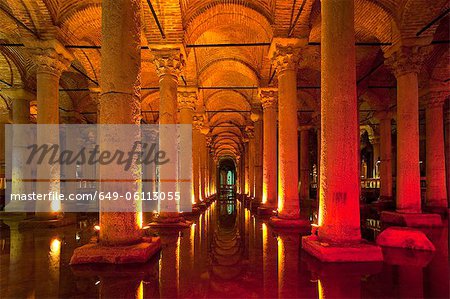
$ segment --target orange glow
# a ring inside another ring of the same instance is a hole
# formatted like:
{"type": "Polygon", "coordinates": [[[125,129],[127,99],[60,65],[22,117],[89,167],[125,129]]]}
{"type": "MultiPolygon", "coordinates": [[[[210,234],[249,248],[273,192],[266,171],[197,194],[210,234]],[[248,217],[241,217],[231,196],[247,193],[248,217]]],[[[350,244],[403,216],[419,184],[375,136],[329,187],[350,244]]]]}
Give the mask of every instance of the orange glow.
{"type": "Polygon", "coordinates": [[[95,225],[94,228],[95,231],[100,231],[100,226],[99,225],[95,225]]]}
{"type": "Polygon", "coordinates": [[[143,215],[142,211],[141,211],[137,213],[137,223],[140,229],[144,228],[143,227],[143,215]]]}
{"type": "Polygon", "coordinates": [[[318,280],[318,298],[320,299],[324,299],[324,292],[322,284],[320,280],[318,280]]]}
{"type": "Polygon", "coordinates": [[[263,183],[263,189],[262,200],[262,204],[265,204],[267,201],[267,195],[268,191],[267,184],[265,183],[263,183]]]}
{"type": "Polygon", "coordinates": [[[141,281],[137,290],[136,298],[138,299],[142,299],[144,298],[144,294],[143,281],[141,281]]]}
{"type": "Polygon", "coordinates": [[[57,238],[53,238],[50,244],[50,252],[51,256],[59,256],[61,247],[61,241],[57,238]]]}
{"type": "Polygon", "coordinates": [[[278,286],[279,296],[281,291],[283,283],[283,276],[285,264],[284,247],[284,245],[282,240],[278,235],[277,240],[278,253],[277,251],[278,258],[278,286]]]}
{"type": "Polygon", "coordinates": [[[279,185],[278,192],[278,210],[277,208],[278,213],[281,213],[284,207],[284,202],[283,197],[284,199],[284,193],[281,187],[280,189],[280,186],[282,186],[282,182],[280,176],[278,178],[278,187],[279,185]]]}

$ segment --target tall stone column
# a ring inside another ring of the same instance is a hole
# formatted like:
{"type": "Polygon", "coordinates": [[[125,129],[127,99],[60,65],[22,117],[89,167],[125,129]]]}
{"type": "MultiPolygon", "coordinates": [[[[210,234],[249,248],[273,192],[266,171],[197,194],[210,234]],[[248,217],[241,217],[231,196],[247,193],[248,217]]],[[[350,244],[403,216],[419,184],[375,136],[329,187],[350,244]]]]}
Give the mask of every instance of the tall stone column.
{"type": "MultiPolygon", "coordinates": [[[[101,87],[102,93],[99,101],[100,107],[100,124],[106,124],[99,129],[100,151],[123,147],[123,137],[130,137],[132,141],[140,140],[140,107],[141,35],[141,0],[102,0],[102,32],[101,87]],[[116,131],[124,128],[123,124],[127,124],[126,133],[117,134],[116,131]]],[[[160,247],[159,242],[153,242],[143,241],[141,228],[142,222],[141,207],[137,201],[126,201],[120,200],[114,203],[103,200],[100,204],[100,239],[98,244],[88,244],[76,249],[71,259],[71,264],[89,263],[135,263],[147,261],[160,247]],[[126,208],[126,212],[114,210],[119,207],[126,208]]],[[[127,192],[141,192],[141,169],[134,160],[129,171],[121,165],[112,164],[100,165],[99,169],[101,181],[100,186],[100,192],[116,192],[124,198],[127,192]],[[123,180],[119,183],[107,181],[112,178],[123,180]]]]}
{"type": "MultiPolygon", "coordinates": [[[[193,117],[197,96],[197,89],[190,87],[182,87],[178,89],[178,96],[179,118],[179,123],[183,125],[193,125],[193,117]]],[[[190,202],[195,205],[195,200],[193,180],[192,180],[195,175],[194,168],[194,159],[192,159],[192,164],[190,169],[183,169],[181,166],[180,173],[180,178],[191,177],[191,183],[181,182],[180,185],[180,195],[188,198],[182,198],[182,202],[190,202]]],[[[180,140],[181,146],[186,145],[187,141],[180,140]]],[[[196,148],[192,147],[192,157],[196,156],[195,155],[195,149],[196,148]]],[[[180,139],[188,137],[184,134],[180,134],[180,139]]],[[[187,133],[186,129],[182,129],[182,133],[187,133]]],[[[194,135],[194,128],[192,128],[192,132],[194,135]]]]}
{"type": "MultiPolygon", "coordinates": [[[[12,132],[13,144],[14,149],[12,152],[12,176],[11,193],[16,194],[24,194],[32,192],[30,183],[25,183],[21,181],[21,179],[32,179],[30,166],[26,166],[27,154],[28,150],[26,147],[29,143],[29,138],[27,130],[22,130],[21,128],[17,128],[17,130],[12,132]],[[15,180],[16,177],[19,180],[15,180]]],[[[30,124],[30,101],[35,98],[35,95],[22,88],[12,89],[4,90],[4,92],[8,97],[12,99],[12,118],[13,124],[30,124]]]]}
{"type": "Polygon", "coordinates": [[[300,200],[304,201],[309,199],[309,142],[309,138],[310,126],[301,126],[300,129],[300,200]]]}
{"type": "Polygon", "coordinates": [[[322,20],[321,45],[321,55],[322,59],[321,70],[321,158],[318,236],[313,235],[303,238],[303,249],[323,261],[382,261],[382,253],[379,247],[367,245],[361,241],[359,201],[359,135],[358,112],[356,88],[356,68],[354,14],[354,0],[322,0],[321,5],[322,20]],[[324,243],[335,244],[330,247],[324,243]]]}
{"type": "Polygon", "coordinates": [[[248,149],[249,169],[249,194],[252,200],[254,199],[255,195],[255,155],[256,151],[255,140],[255,128],[256,127],[252,126],[246,128],[247,135],[249,139],[248,145],[249,145],[248,149]]]}
{"type": "Polygon", "coordinates": [[[396,213],[384,211],[381,215],[381,221],[385,223],[391,223],[399,225],[414,226],[428,226],[441,225],[440,215],[422,214],[421,204],[420,175],[419,160],[419,111],[418,88],[418,74],[422,65],[423,55],[418,47],[401,47],[398,51],[393,53],[387,58],[386,63],[391,69],[397,80],[397,152],[396,191],[396,213]]]}
{"type": "Polygon", "coordinates": [[[269,52],[269,56],[272,60],[273,65],[276,70],[278,79],[278,133],[278,196],[278,217],[271,219],[272,225],[286,225],[289,221],[285,220],[296,220],[287,225],[310,225],[305,222],[299,223],[300,211],[298,189],[298,135],[297,128],[298,124],[297,113],[297,71],[299,59],[300,47],[306,45],[307,41],[303,40],[290,38],[286,39],[280,38],[275,38],[272,42],[269,52]]]}
{"type": "Polygon", "coordinates": [[[272,211],[276,209],[277,205],[277,88],[261,88],[259,94],[263,109],[263,135],[264,133],[263,142],[263,187],[262,202],[263,206],[260,207],[258,211],[262,214],[272,214],[272,211]]]}
{"type": "Polygon", "coordinates": [[[206,158],[207,144],[206,135],[209,131],[208,126],[207,128],[204,124],[200,131],[201,132],[200,141],[200,147],[199,151],[200,161],[200,185],[201,201],[205,201],[207,197],[206,190],[206,158]]]}
{"type": "MultiPolygon", "coordinates": [[[[445,120],[445,139],[446,165],[446,170],[447,176],[446,174],[447,180],[446,182],[447,186],[447,195],[449,195],[450,193],[450,100],[447,100],[446,106],[447,106],[446,110],[444,114],[445,120]]],[[[448,203],[450,207],[450,196],[448,196],[448,203]]]]}
{"type": "Polygon", "coordinates": [[[193,186],[194,200],[196,205],[200,204],[202,200],[201,193],[201,186],[200,179],[201,181],[200,164],[200,156],[196,153],[200,152],[202,135],[201,133],[201,129],[203,126],[203,116],[197,114],[193,116],[193,158],[192,156],[193,162],[193,176],[192,180],[193,182],[193,186]]]}
{"type": "Polygon", "coordinates": [[[443,107],[445,100],[448,95],[448,91],[430,91],[426,99],[426,172],[427,182],[426,195],[427,209],[442,213],[446,213],[448,208],[448,202],[446,184],[446,170],[445,161],[444,138],[444,122],[443,107]]]}
{"type": "Polygon", "coordinates": [[[260,204],[262,199],[263,183],[263,145],[262,141],[263,137],[263,120],[261,116],[261,109],[259,105],[253,108],[254,128],[254,140],[253,138],[254,146],[254,200],[252,203],[252,209],[258,207],[260,204]]]}
{"type": "MultiPolygon", "coordinates": [[[[160,181],[159,188],[159,192],[167,194],[170,192],[174,192],[178,191],[178,165],[177,130],[175,126],[177,123],[177,95],[178,81],[182,69],[185,63],[184,58],[185,57],[181,46],[161,45],[157,45],[150,47],[152,52],[157,74],[159,78],[159,91],[160,95],[159,122],[160,127],[159,132],[159,149],[166,152],[166,157],[170,158],[169,162],[159,166],[160,181]]],[[[180,219],[179,215],[180,209],[180,202],[165,200],[160,203],[161,210],[159,216],[160,222],[178,222],[180,219]]]]}
{"type": "Polygon", "coordinates": [[[391,116],[389,112],[381,112],[376,115],[380,122],[380,166],[380,201],[392,201],[392,160],[392,139],[391,116]]]}
{"type": "MultiPolygon", "coordinates": [[[[119,1],[107,0],[102,2],[102,55],[101,64],[102,74],[100,83],[102,92],[99,101],[99,123],[111,125],[118,124],[139,124],[140,108],[140,93],[138,88],[140,84],[141,56],[139,47],[141,42],[140,34],[141,30],[141,23],[140,19],[141,5],[138,0],[123,0],[119,1]]],[[[104,208],[108,209],[107,204],[103,207],[101,202],[100,209],[100,243],[107,246],[114,246],[134,243],[140,240],[141,234],[139,223],[139,207],[135,204],[135,212],[103,212],[104,208]],[[120,222],[120,229],[117,228],[120,222]]],[[[125,183],[119,183],[123,187],[117,189],[109,183],[100,182],[100,191],[119,191],[123,193],[130,191],[139,191],[141,187],[136,184],[131,184],[125,188],[125,183]]],[[[110,177],[113,165],[100,165],[99,170],[101,179],[110,177]]],[[[105,136],[100,138],[100,147],[107,148],[111,139],[105,136]]],[[[117,167],[116,177],[125,178],[129,176],[124,169],[117,167]]],[[[141,179],[137,175],[135,179],[141,179]]]]}
{"type": "MultiPolygon", "coordinates": [[[[68,68],[74,57],[56,40],[48,40],[46,41],[32,41],[25,46],[29,47],[32,54],[37,65],[36,75],[37,85],[37,125],[54,125],[59,124],[59,82],[62,72],[68,68]]],[[[37,166],[37,179],[45,180],[36,183],[36,193],[43,194],[51,192],[55,192],[60,193],[60,165],[56,164],[51,165],[45,162],[37,166]]],[[[54,219],[58,214],[61,209],[60,203],[53,202],[49,207],[49,202],[43,201],[38,201],[35,206],[36,210],[36,218],[42,220],[54,219]]],[[[46,144],[59,145],[59,131],[57,126],[48,127],[38,126],[37,137],[38,143],[45,141],[46,144]]]]}
{"type": "Polygon", "coordinates": [[[248,179],[248,196],[251,198],[255,197],[254,196],[254,159],[255,147],[254,140],[255,136],[254,131],[254,126],[252,125],[248,125],[245,129],[245,133],[248,140],[247,147],[247,161],[248,169],[247,173],[248,179]]]}

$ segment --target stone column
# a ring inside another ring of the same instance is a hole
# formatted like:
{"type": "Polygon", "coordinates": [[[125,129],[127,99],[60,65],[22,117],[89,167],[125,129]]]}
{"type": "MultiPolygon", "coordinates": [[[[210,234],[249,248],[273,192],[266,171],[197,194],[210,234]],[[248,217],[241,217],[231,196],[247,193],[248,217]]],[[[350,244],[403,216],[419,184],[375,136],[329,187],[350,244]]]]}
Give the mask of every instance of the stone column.
{"type": "MultiPolygon", "coordinates": [[[[177,180],[178,176],[178,165],[177,130],[175,126],[177,123],[177,95],[178,81],[182,68],[185,64],[182,46],[161,45],[151,46],[151,50],[159,79],[159,91],[160,95],[159,122],[160,127],[159,134],[159,149],[166,152],[166,156],[170,159],[168,163],[159,166],[160,181],[159,188],[159,192],[163,193],[174,192],[178,191],[178,184],[177,180]]],[[[161,201],[159,218],[161,222],[169,221],[170,222],[175,222],[179,221],[180,201],[161,201]]]]}
{"type": "Polygon", "coordinates": [[[300,129],[300,200],[304,201],[309,199],[309,142],[309,138],[310,126],[301,126],[300,129]]]}
{"type": "MultiPolygon", "coordinates": [[[[182,87],[178,89],[178,92],[179,121],[180,124],[193,125],[193,113],[194,113],[197,96],[197,88],[187,87],[182,87]]],[[[190,169],[183,170],[182,166],[180,170],[181,172],[180,177],[182,178],[191,177],[191,183],[184,182],[180,182],[180,191],[181,195],[188,198],[181,198],[182,202],[191,202],[193,205],[195,202],[194,189],[193,180],[192,180],[195,174],[194,169],[194,156],[196,156],[194,153],[195,148],[192,146],[192,164],[190,169]]],[[[180,135],[180,139],[188,137],[183,135],[188,131],[184,129],[180,135]]],[[[187,143],[182,141],[181,141],[181,146],[187,143]]],[[[195,130],[192,130],[193,135],[195,130]]],[[[179,163],[180,167],[183,164],[179,163]]],[[[197,193],[198,191],[198,184],[197,186],[197,193]]]]}
{"type": "MultiPolygon", "coordinates": [[[[27,44],[34,58],[37,68],[36,72],[37,88],[37,125],[54,125],[59,124],[59,82],[62,72],[68,68],[74,57],[56,40],[48,40],[46,41],[32,41],[27,44]]],[[[36,193],[43,194],[53,192],[60,193],[60,165],[57,164],[51,165],[44,162],[37,166],[37,179],[49,181],[36,182],[36,193]]],[[[61,209],[60,202],[53,202],[49,207],[49,202],[39,201],[35,205],[36,213],[35,217],[41,220],[53,219],[61,209]]],[[[48,127],[38,126],[37,137],[38,143],[44,142],[48,144],[59,145],[59,132],[57,126],[48,127]]]]}
{"type": "Polygon", "coordinates": [[[427,184],[426,193],[427,209],[438,212],[443,213],[447,211],[448,205],[446,183],[445,150],[444,152],[444,137],[443,106],[448,93],[447,91],[436,92],[432,91],[427,95],[426,102],[426,176],[427,184]]]}
{"type": "Polygon", "coordinates": [[[419,161],[419,112],[418,89],[418,74],[421,68],[423,57],[419,47],[402,47],[387,58],[386,63],[391,69],[397,80],[397,160],[396,183],[396,213],[384,211],[381,216],[381,221],[385,223],[391,223],[410,226],[426,226],[441,225],[441,220],[439,215],[430,215],[421,214],[422,210],[421,205],[420,174],[419,161]]]}
{"type": "Polygon", "coordinates": [[[253,108],[253,112],[254,111],[252,115],[254,123],[254,140],[253,138],[254,146],[254,200],[252,204],[252,208],[256,207],[260,205],[262,199],[263,185],[263,146],[262,142],[263,134],[263,121],[261,115],[261,109],[259,105],[253,108]]]}
{"type": "MultiPolygon", "coordinates": [[[[449,195],[450,193],[450,102],[448,99],[446,105],[447,106],[444,117],[445,117],[445,139],[446,165],[446,170],[447,176],[446,174],[447,180],[446,182],[447,186],[447,195],[449,195]]],[[[449,198],[447,199],[448,201],[449,207],[450,205],[450,195],[449,198]]]]}
{"type": "MultiPolygon", "coordinates": [[[[31,192],[31,184],[22,182],[21,179],[32,179],[30,166],[26,166],[26,161],[28,157],[27,153],[28,151],[25,146],[29,145],[29,138],[32,137],[28,135],[27,129],[23,130],[20,127],[13,131],[13,146],[14,148],[12,152],[12,176],[11,193],[16,194],[25,194],[31,192]],[[15,180],[16,178],[20,180],[15,180]]],[[[8,97],[12,99],[12,118],[13,124],[30,124],[30,101],[35,98],[35,95],[22,88],[3,90],[8,97]]]]}
{"type": "Polygon", "coordinates": [[[200,183],[201,201],[205,201],[207,197],[206,190],[206,158],[207,144],[206,135],[209,131],[208,127],[204,125],[203,125],[200,131],[201,134],[200,139],[200,145],[198,155],[199,153],[200,159],[200,183]]]}
{"type": "Polygon", "coordinates": [[[255,130],[254,126],[247,126],[246,129],[247,135],[249,139],[248,146],[248,150],[249,172],[249,195],[252,199],[252,201],[255,196],[255,155],[256,150],[255,141],[255,130]]]}
{"type": "Polygon", "coordinates": [[[254,126],[252,125],[248,125],[245,129],[245,133],[248,140],[247,147],[247,161],[248,169],[247,174],[246,174],[248,178],[247,182],[248,186],[248,196],[253,199],[254,193],[254,155],[255,151],[254,138],[255,137],[254,132],[254,126]]]}
{"type": "MultiPolygon", "coordinates": [[[[99,101],[99,123],[111,125],[118,124],[139,124],[140,108],[140,92],[138,88],[140,84],[141,58],[140,49],[141,40],[140,36],[141,30],[141,23],[140,19],[141,5],[138,0],[123,0],[119,1],[107,0],[102,2],[102,55],[101,64],[102,74],[100,83],[102,92],[99,101]]],[[[100,205],[100,241],[102,245],[111,246],[130,244],[140,241],[141,235],[139,220],[139,206],[133,202],[135,212],[104,212],[104,208],[108,209],[108,204],[100,205]]],[[[100,191],[119,191],[123,196],[127,192],[139,191],[141,187],[135,183],[126,184],[122,182],[119,187],[110,183],[100,182],[100,191]]],[[[133,175],[131,171],[127,173],[123,168],[115,167],[116,178],[129,178],[141,179],[138,174],[133,175]]],[[[111,171],[115,165],[100,165],[99,170],[100,179],[111,177],[111,171]]],[[[107,148],[109,143],[114,141],[107,135],[103,135],[100,130],[100,147],[107,148]]],[[[129,132],[133,134],[137,132],[129,132]]]]}
{"type": "Polygon", "coordinates": [[[303,249],[323,261],[382,261],[381,248],[361,243],[359,200],[359,135],[358,112],[356,88],[356,66],[354,16],[354,0],[323,0],[321,4],[322,21],[321,44],[321,122],[322,126],[321,137],[320,194],[318,228],[318,236],[313,235],[303,238],[303,249]],[[334,243],[330,250],[329,243],[334,243]]]}
{"type": "Polygon", "coordinates": [[[7,112],[0,114],[0,180],[1,178],[0,185],[0,189],[5,190],[6,186],[6,154],[5,150],[6,142],[6,129],[5,125],[11,123],[10,114],[8,110],[7,112]]]}
{"type": "Polygon", "coordinates": [[[391,116],[389,112],[381,112],[376,115],[380,122],[380,170],[380,201],[392,201],[392,139],[391,116]]]}
{"type": "Polygon", "coordinates": [[[277,89],[273,88],[264,88],[260,90],[259,94],[263,109],[263,131],[264,135],[263,140],[263,187],[262,202],[263,206],[258,210],[262,214],[272,214],[272,211],[276,209],[277,205],[277,113],[277,89]]]}
{"type": "MultiPolygon", "coordinates": [[[[300,47],[306,45],[307,41],[303,40],[290,38],[286,39],[280,38],[275,38],[272,42],[269,52],[269,56],[272,60],[273,65],[276,70],[278,78],[278,133],[278,183],[278,217],[271,220],[273,225],[284,223],[280,219],[287,220],[298,220],[300,216],[300,211],[298,191],[298,135],[297,128],[298,124],[297,113],[297,70],[299,58],[300,47]]],[[[303,225],[309,225],[306,221],[303,225]]]]}
{"type": "MultiPolygon", "coordinates": [[[[100,107],[100,124],[106,124],[99,129],[100,151],[123,148],[123,141],[131,142],[140,141],[140,82],[141,60],[141,0],[102,0],[102,32],[101,87],[102,93],[99,101],[100,107]]],[[[128,201],[120,200],[112,202],[104,201],[100,202],[100,244],[88,244],[75,250],[71,260],[70,264],[89,263],[137,263],[147,261],[159,248],[159,242],[150,242],[142,240],[142,215],[140,201],[128,201]],[[122,211],[115,210],[120,207],[122,211]]],[[[115,163],[100,165],[99,169],[101,181],[100,186],[100,192],[116,192],[124,199],[127,192],[138,192],[142,191],[141,174],[141,169],[136,161],[132,161],[129,170],[115,163]],[[124,181],[118,183],[109,179],[115,180],[119,179],[124,181]]]]}
{"type": "Polygon", "coordinates": [[[202,135],[200,131],[203,126],[203,116],[197,114],[193,116],[193,158],[192,156],[193,162],[193,179],[192,177],[193,185],[194,200],[196,204],[200,204],[202,200],[201,193],[201,186],[200,182],[201,178],[200,167],[200,157],[198,153],[200,152],[202,135]]]}

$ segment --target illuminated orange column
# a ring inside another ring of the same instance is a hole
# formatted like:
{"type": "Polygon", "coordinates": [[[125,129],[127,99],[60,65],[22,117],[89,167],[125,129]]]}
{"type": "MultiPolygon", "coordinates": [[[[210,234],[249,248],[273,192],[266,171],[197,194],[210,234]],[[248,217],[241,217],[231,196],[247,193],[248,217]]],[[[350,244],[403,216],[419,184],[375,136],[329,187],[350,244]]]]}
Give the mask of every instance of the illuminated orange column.
{"type": "Polygon", "coordinates": [[[255,145],[254,141],[255,135],[254,125],[249,125],[245,128],[245,132],[248,139],[247,155],[248,161],[248,193],[251,198],[255,197],[254,196],[254,161],[255,145]]]}
{"type": "Polygon", "coordinates": [[[261,88],[259,94],[263,109],[263,135],[264,133],[263,142],[263,182],[262,207],[260,207],[259,212],[263,214],[271,214],[273,210],[275,210],[277,206],[277,128],[277,89],[273,88],[261,88]]]}
{"type": "Polygon", "coordinates": [[[422,214],[420,182],[419,151],[419,110],[418,87],[418,74],[422,64],[423,56],[418,47],[403,47],[390,55],[385,62],[391,69],[397,80],[397,139],[396,202],[396,212],[390,212],[386,211],[381,214],[381,221],[385,223],[391,223],[399,225],[414,226],[428,226],[441,225],[441,220],[439,215],[427,214],[422,214]]]}
{"type": "Polygon", "coordinates": [[[380,121],[380,183],[380,201],[392,201],[392,136],[391,120],[391,116],[389,112],[379,112],[376,116],[380,121]]]}
{"type": "MultiPolygon", "coordinates": [[[[152,45],[151,51],[153,56],[153,61],[156,67],[156,71],[159,78],[160,107],[159,110],[159,146],[160,150],[165,151],[170,160],[166,163],[159,166],[160,183],[159,184],[159,192],[167,194],[170,192],[176,192],[179,184],[175,181],[178,177],[177,168],[178,170],[177,138],[176,140],[177,133],[174,125],[177,124],[177,96],[178,80],[181,70],[184,65],[184,56],[182,46],[156,45],[152,45]]],[[[178,219],[180,210],[179,202],[166,200],[160,203],[161,210],[160,215],[160,220],[169,218],[178,219]]]]}
{"type": "MultiPolygon", "coordinates": [[[[30,49],[35,58],[35,62],[37,66],[36,73],[36,77],[37,91],[36,95],[37,103],[37,125],[52,124],[59,124],[59,82],[62,72],[70,66],[73,57],[58,40],[48,40],[46,41],[32,41],[27,45],[30,49]]],[[[36,192],[42,194],[52,191],[60,193],[60,165],[56,164],[51,167],[48,164],[44,163],[37,166],[37,178],[45,180],[46,179],[54,180],[50,182],[38,182],[36,185],[36,192]]],[[[48,143],[59,145],[59,133],[55,127],[38,130],[37,135],[38,140],[44,140],[48,143]]],[[[43,220],[55,218],[56,214],[48,211],[49,207],[48,202],[38,201],[35,206],[36,210],[36,218],[43,220]]],[[[60,210],[59,206],[52,206],[52,210],[56,212],[60,210]]]]}
{"type": "Polygon", "coordinates": [[[300,200],[309,200],[309,134],[310,126],[301,126],[300,129],[300,187],[300,200]]]}
{"type": "Polygon", "coordinates": [[[382,261],[382,253],[379,247],[367,245],[361,241],[359,199],[359,135],[358,112],[356,88],[356,68],[354,14],[354,0],[322,0],[321,5],[322,22],[321,43],[321,135],[320,188],[318,236],[313,235],[303,238],[303,249],[323,261],[382,261]],[[324,243],[333,243],[332,249],[324,243]]]}
{"type": "Polygon", "coordinates": [[[426,173],[427,181],[426,194],[427,208],[433,211],[445,213],[447,209],[448,205],[446,183],[446,170],[445,163],[444,140],[443,105],[448,93],[447,91],[437,92],[432,91],[427,95],[426,104],[426,173]]]}
{"type": "Polygon", "coordinates": [[[299,55],[300,47],[306,44],[307,40],[275,38],[272,43],[269,53],[278,77],[278,122],[279,126],[278,143],[278,218],[273,218],[278,224],[280,219],[287,220],[298,220],[300,216],[300,211],[298,189],[298,135],[297,128],[298,124],[297,113],[297,66],[299,59],[299,55]]]}
{"type": "Polygon", "coordinates": [[[253,111],[252,116],[254,123],[254,140],[253,138],[254,146],[254,169],[253,173],[254,177],[254,201],[252,206],[257,206],[261,203],[262,199],[263,185],[263,142],[263,121],[261,115],[261,108],[259,105],[253,107],[253,111]]]}
{"type": "Polygon", "coordinates": [[[201,178],[200,167],[200,157],[197,153],[199,152],[201,145],[201,140],[202,136],[200,131],[203,126],[203,116],[197,114],[193,116],[193,157],[192,155],[193,163],[193,190],[194,200],[197,205],[201,202],[201,186],[200,182],[201,178]]]}
{"type": "MultiPolygon", "coordinates": [[[[195,105],[197,97],[197,89],[190,87],[180,87],[178,91],[179,123],[182,124],[191,125],[192,127],[193,121],[193,114],[195,109],[195,105]]],[[[198,185],[198,181],[192,180],[195,175],[194,166],[196,161],[193,157],[197,155],[192,155],[192,162],[191,169],[183,171],[191,171],[191,184],[184,182],[180,184],[180,195],[188,197],[189,198],[181,198],[185,202],[190,202],[195,203],[194,194],[195,193],[194,189],[199,187],[195,187],[194,184],[197,183],[198,185]]],[[[188,176],[185,174],[180,174],[181,179],[188,176]]],[[[180,138],[186,138],[185,134],[180,134],[180,138]]],[[[193,142],[192,153],[194,153],[195,148],[193,142]]],[[[194,136],[194,128],[192,128],[192,133],[194,136]]],[[[187,140],[185,142],[181,141],[183,145],[187,140]]]]}
{"type": "Polygon", "coordinates": [[[206,136],[208,129],[203,125],[201,129],[199,153],[200,159],[200,189],[201,199],[203,202],[206,198],[206,155],[207,145],[206,136]]]}

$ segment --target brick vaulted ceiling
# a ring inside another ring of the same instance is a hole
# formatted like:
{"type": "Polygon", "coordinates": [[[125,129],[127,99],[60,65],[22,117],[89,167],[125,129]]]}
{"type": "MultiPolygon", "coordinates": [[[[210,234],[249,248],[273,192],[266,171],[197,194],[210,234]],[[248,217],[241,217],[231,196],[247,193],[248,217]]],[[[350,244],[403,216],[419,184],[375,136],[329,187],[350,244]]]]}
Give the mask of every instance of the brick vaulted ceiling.
{"type": "MultiPolygon", "coordinates": [[[[162,37],[146,0],[142,0],[143,24],[142,40],[143,46],[158,43],[182,43],[186,45],[250,43],[270,43],[273,37],[297,37],[308,38],[310,45],[303,51],[298,74],[298,94],[298,108],[312,113],[300,113],[301,122],[311,121],[311,114],[320,108],[320,44],[320,0],[150,0],[166,37],[162,37]]],[[[406,44],[416,37],[417,33],[439,15],[448,10],[450,5],[447,0],[355,0],[355,25],[357,42],[373,44],[357,46],[357,71],[358,91],[365,106],[374,109],[384,109],[395,104],[395,92],[391,89],[372,89],[368,92],[368,86],[395,86],[395,79],[383,65],[383,55],[399,44],[406,44]]],[[[0,0],[0,44],[19,44],[30,38],[50,39],[56,38],[66,45],[101,46],[101,0],[0,0]]],[[[269,47],[264,45],[248,47],[187,47],[186,65],[180,85],[211,86],[246,86],[254,87],[276,85],[276,76],[272,78],[273,71],[267,56],[269,47]]],[[[228,113],[207,112],[209,123],[214,129],[210,132],[216,137],[233,135],[232,142],[237,149],[242,141],[244,127],[250,122],[249,109],[258,103],[257,91],[253,89],[228,89],[224,90],[200,90],[197,111],[235,110],[240,112],[228,113]]],[[[76,59],[69,70],[63,74],[60,85],[64,89],[82,89],[77,91],[61,91],[61,111],[71,111],[80,116],[79,120],[89,122],[94,119],[90,113],[95,111],[88,88],[100,80],[101,49],[95,48],[86,49],[70,48],[76,59]]],[[[36,88],[35,66],[24,46],[0,46],[0,89],[12,86],[22,86],[32,91],[36,88]]],[[[449,75],[449,58],[448,43],[435,43],[429,46],[428,56],[420,77],[422,87],[431,80],[445,82],[449,75]]],[[[142,87],[158,87],[158,80],[149,49],[142,51],[142,87]]],[[[419,35],[439,41],[449,40],[449,19],[448,15],[419,35]]],[[[158,111],[158,90],[142,89],[142,111],[158,111]]],[[[147,123],[157,122],[157,113],[144,112],[143,117],[147,123]]],[[[8,109],[8,98],[0,92],[2,99],[1,109],[8,109]]],[[[221,144],[220,138],[216,139],[216,144],[221,144]]]]}

